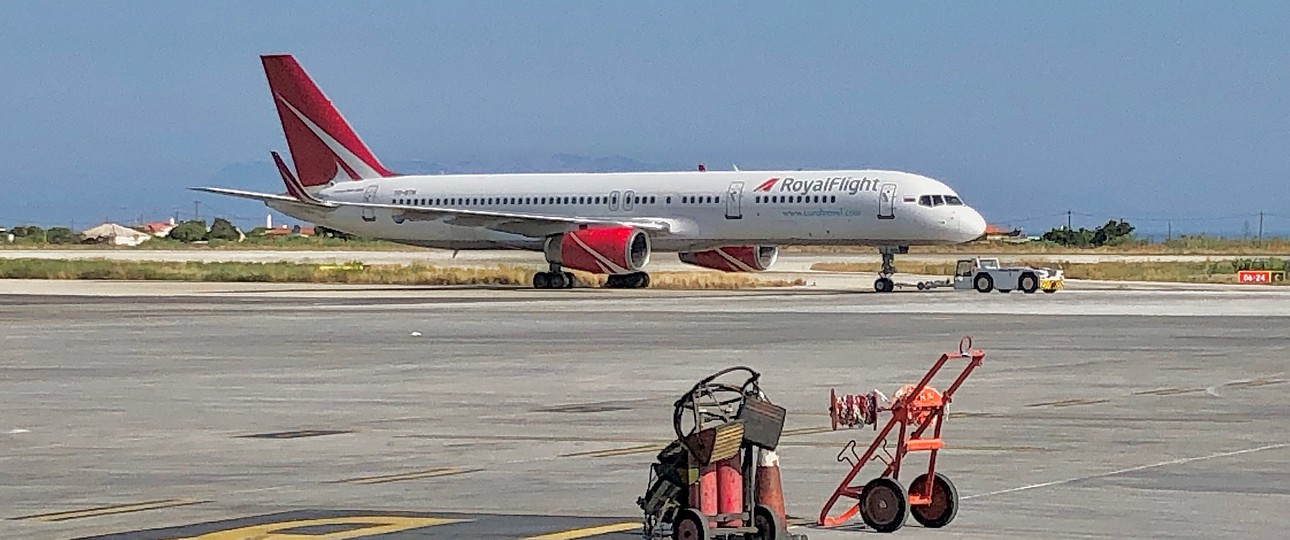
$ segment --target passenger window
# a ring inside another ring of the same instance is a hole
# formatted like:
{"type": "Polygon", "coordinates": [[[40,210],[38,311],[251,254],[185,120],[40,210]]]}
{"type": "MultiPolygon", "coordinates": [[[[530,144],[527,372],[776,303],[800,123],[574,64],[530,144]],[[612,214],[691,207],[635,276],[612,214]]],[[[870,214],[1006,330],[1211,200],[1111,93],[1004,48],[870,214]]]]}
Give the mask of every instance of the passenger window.
{"type": "Polygon", "coordinates": [[[668,204],[671,204],[672,197],[671,196],[667,196],[665,201],[667,205],[668,204]]]}

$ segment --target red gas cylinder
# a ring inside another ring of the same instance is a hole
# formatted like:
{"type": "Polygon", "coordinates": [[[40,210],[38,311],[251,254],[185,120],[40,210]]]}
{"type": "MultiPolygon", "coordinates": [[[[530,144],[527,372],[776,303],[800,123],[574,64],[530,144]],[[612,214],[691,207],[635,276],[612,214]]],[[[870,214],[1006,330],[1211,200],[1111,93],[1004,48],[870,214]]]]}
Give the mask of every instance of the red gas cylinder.
{"type": "MultiPolygon", "coordinates": [[[[696,508],[705,515],[710,516],[716,515],[718,511],[718,491],[717,464],[693,466],[698,470],[698,479],[689,485],[689,499],[691,507],[696,508]]],[[[710,526],[715,526],[715,522],[710,522],[710,526]]]]}
{"type": "MultiPolygon", "coordinates": [[[[718,513],[739,513],[743,511],[743,479],[741,471],[741,452],[737,452],[734,456],[718,462],[716,479],[718,503],[718,513]]],[[[724,526],[738,527],[744,523],[739,518],[723,522],[724,526]]]]}

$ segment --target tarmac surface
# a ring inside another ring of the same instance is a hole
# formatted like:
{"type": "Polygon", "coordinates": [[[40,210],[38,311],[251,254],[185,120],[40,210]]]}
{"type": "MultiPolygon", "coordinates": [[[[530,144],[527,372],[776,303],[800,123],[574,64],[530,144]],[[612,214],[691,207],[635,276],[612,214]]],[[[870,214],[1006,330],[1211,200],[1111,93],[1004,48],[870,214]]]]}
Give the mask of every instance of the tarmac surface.
{"type": "Polygon", "coordinates": [[[871,430],[829,430],[828,390],[859,394],[875,387],[888,395],[916,378],[967,334],[988,357],[956,396],[938,468],[956,483],[963,502],[956,520],[943,530],[924,529],[911,519],[896,535],[906,538],[1284,538],[1290,520],[1290,434],[1284,427],[1290,383],[1290,290],[1280,288],[1072,284],[1053,296],[939,291],[874,294],[862,278],[851,288],[703,292],[217,284],[0,281],[0,514],[5,538],[639,538],[637,498],[645,491],[649,464],[671,434],[671,403],[698,379],[730,365],[748,365],[761,372],[768,397],[790,410],[780,452],[788,512],[798,524],[792,531],[816,539],[853,538],[869,532],[858,526],[829,531],[809,526],[848,468],[836,458],[848,440],[871,441],[871,430]]]}

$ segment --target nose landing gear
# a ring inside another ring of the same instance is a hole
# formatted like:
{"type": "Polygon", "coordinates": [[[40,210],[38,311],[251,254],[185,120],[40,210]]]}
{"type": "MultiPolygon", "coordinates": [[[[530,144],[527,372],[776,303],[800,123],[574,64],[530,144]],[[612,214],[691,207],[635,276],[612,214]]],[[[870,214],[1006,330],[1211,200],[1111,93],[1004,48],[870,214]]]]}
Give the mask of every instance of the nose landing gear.
{"type": "Polygon", "coordinates": [[[875,292],[882,293],[892,292],[895,288],[895,284],[891,277],[897,272],[894,266],[895,253],[908,253],[908,246],[900,246],[896,247],[883,247],[879,249],[882,257],[882,266],[879,277],[874,283],[875,292]]]}

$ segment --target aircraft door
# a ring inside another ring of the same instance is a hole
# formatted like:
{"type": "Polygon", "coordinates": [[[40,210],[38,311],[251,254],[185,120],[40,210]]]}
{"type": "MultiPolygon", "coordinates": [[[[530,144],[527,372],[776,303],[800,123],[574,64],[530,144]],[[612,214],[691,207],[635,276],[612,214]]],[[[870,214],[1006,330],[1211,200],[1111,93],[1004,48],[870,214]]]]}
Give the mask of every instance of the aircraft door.
{"type": "Polygon", "coordinates": [[[742,211],[741,207],[744,182],[740,181],[738,182],[732,182],[728,189],[726,200],[726,219],[742,219],[742,211]]]}
{"type": "Polygon", "coordinates": [[[892,183],[887,183],[881,185],[879,196],[878,215],[876,216],[880,219],[894,219],[894,210],[896,195],[896,184],[892,183]]]}
{"type": "Polygon", "coordinates": [[[634,207],[634,200],[635,194],[634,190],[625,190],[624,195],[623,203],[622,207],[624,211],[632,211],[634,207]]]}
{"type": "MultiPolygon", "coordinates": [[[[377,185],[372,185],[365,188],[363,199],[365,203],[375,203],[377,191],[379,186],[377,185]]],[[[371,208],[363,208],[362,213],[362,220],[369,222],[373,222],[376,220],[375,209],[371,208]]]]}

